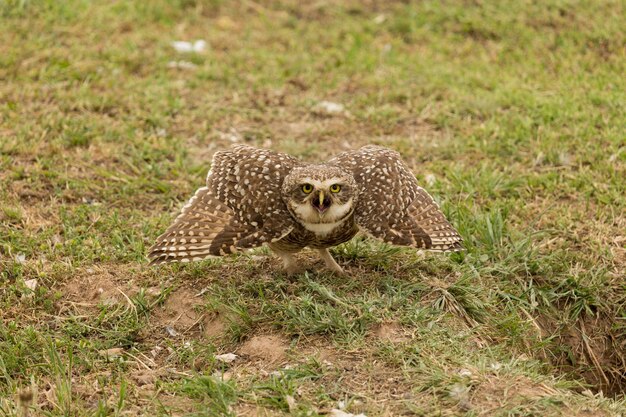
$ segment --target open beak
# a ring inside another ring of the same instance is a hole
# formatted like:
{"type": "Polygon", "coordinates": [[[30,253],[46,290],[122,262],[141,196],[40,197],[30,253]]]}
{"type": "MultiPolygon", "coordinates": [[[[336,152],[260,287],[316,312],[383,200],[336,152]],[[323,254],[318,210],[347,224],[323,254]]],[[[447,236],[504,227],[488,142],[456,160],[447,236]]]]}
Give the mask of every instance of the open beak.
{"type": "Polygon", "coordinates": [[[331,201],[329,197],[324,195],[324,191],[320,191],[318,196],[312,200],[312,205],[317,209],[320,214],[322,214],[330,207],[331,203],[331,201]]]}

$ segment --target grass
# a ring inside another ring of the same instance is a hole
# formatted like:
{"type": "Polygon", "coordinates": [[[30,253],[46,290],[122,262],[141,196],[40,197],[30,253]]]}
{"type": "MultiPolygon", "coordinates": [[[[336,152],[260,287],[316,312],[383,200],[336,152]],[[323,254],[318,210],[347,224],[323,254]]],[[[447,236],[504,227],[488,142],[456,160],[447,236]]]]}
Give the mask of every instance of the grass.
{"type": "Polygon", "coordinates": [[[626,316],[626,187],[624,3],[617,1],[449,2],[241,2],[173,0],[115,2],[0,0],[0,247],[0,415],[93,416],[118,415],[325,415],[335,408],[375,415],[582,415],[624,415],[626,316]],[[311,270],[290,280],[267,250],[185,266],[147,267],[146,250],[204,178],[212,153],[237,141],[292,153],[310,161],[323,160],[341,150],[375,142],[398,150],[465,238],[465,253],[431,256],[358,238],[333,250],[334,256],[347,270],[349,279],[328,275],[311,253],[301,257],[311,270]],[[206,39],[208,50],[197,54],[177,54],[170,41],[206,39]],[[323,116],[313,109],[323,99],[342,103],[347,113],[323,116]],[[219,355],[233,351],[239,356],[231,363],[222,362],[219,355]]]}

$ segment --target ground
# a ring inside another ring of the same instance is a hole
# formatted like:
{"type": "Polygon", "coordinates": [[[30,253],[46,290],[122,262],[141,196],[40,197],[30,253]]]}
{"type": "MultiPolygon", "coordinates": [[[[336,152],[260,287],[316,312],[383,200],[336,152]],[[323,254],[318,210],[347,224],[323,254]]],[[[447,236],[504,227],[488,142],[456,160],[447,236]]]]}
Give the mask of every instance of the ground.
{"type": "Polygon", "coordinates": [[[0,416],[339,415],[339,411],[370,416],[617,416],[626,414],[626,134],[626,57],[623,2],[527,1],[268,1],[172,0],[111,2],[0,0],[0,416]],[[459,254],[430,254],[386,246],[361,237],[332,250],[348,274],[343,278],[326,273],[313,252],[299,256],[309,270],[293,278],[282,273],[279,261],[266,250],[182,266],[148,267],[145,251],[204,179],[213,153],[234,143],[245,143],[291,153],[309,161],[320,161],[340,151],[374,143],[398,150],[464,237],[466,251],[459,254]],[[176,52],[171,42],[206,40],[204,51],[176,52]]]}

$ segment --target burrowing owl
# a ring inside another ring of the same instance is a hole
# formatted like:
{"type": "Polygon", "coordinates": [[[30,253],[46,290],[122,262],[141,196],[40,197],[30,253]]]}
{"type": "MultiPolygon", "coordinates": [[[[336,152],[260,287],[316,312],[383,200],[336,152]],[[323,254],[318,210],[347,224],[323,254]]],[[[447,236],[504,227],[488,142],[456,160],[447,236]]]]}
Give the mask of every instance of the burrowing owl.
{"type": "Polygon", "coordinates": [[[358,150],[343,152],[323,164],[307,164],[287,154],[237,144],[231,150],[216,152],[204,187],[200,188],[183,208],[181,213],[150,250],[149,255],[153,264],[172,262],[189,262],[232,253],[266,244],[283,260],[286,271],[292,274],[298,270],[293,254],[307,247],[318,250],[327,267],[340,274],[342,270],[326,249],[350,240],[359,230],[390,244],[408,246],[435,251],[457,251],[461,249],[461,237],[446,219],[438,206],[428,193],[419,186],[414,176],[397,152],[378,146],[366,146],[358,150]]]}

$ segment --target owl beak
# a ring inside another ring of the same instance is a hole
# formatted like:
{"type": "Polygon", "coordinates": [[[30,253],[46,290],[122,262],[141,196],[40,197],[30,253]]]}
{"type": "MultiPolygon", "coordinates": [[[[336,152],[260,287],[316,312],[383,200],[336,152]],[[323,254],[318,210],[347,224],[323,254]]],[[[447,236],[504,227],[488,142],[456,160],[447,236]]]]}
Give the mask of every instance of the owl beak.
{"type": "Polygon", "coordinates": [[[311,201],[313,207],[317,209],[320,215],[323,215],[326,210],[330,207],[331,203],[331,201],[329,197],[324,195],[324,191],[320,191],[317,197],[312,200],[311,201]]]}

